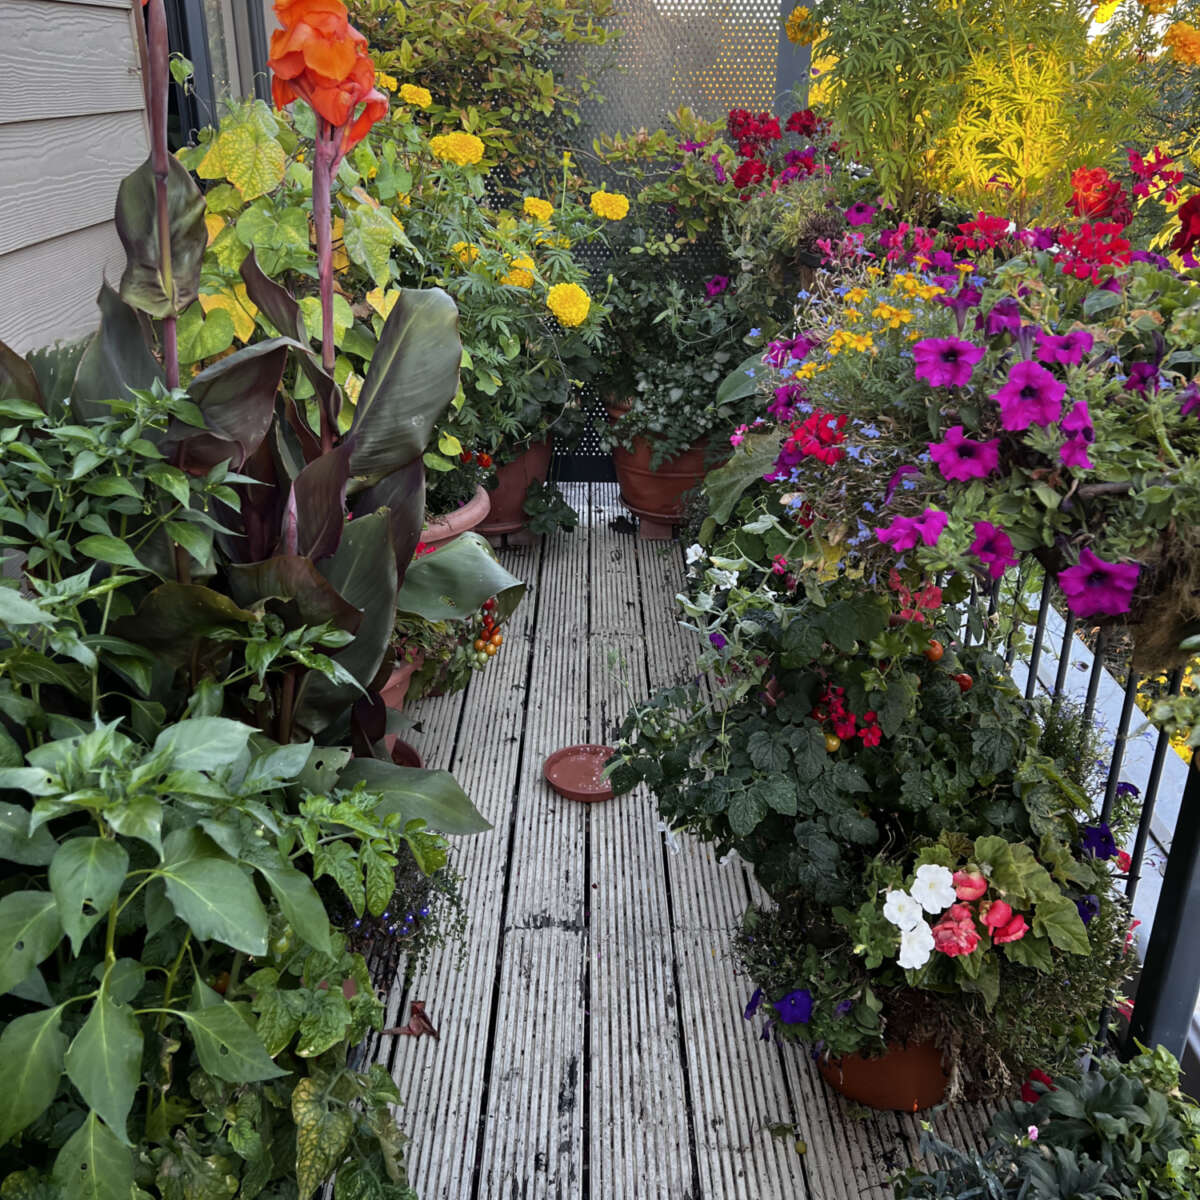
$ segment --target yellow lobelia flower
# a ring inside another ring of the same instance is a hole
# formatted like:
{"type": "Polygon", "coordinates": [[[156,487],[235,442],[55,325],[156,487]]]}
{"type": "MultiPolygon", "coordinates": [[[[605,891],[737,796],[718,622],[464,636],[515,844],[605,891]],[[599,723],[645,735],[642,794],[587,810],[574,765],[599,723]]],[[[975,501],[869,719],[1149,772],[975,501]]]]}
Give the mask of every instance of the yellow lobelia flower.
{"type": "Polygon", "coordinates": [[[860,287],[854,287],[846,293],[845,299],[849,304],[854,305],[859,304],[867,298],[869,294],[867,289],[860,287]]]}
{"type": "Polygon", "coordinates": [[[533,273],[534,263],[532,259],[527,256],[520,256],[511,260],[508,272],[500,278],[499,283],[507,285],[524,288],[531,288],[535,282],[533,273]]]}
{"type": "Polygon", "coordinates": [[[426,88],[406,83],[400,86],[399,93],[400,99],[405,103],[424,109],[428,108],[432,102],[431,93],[426,88]]]}
{"type": "Polygon", "coordinates": [[[379,86],[394,93],[398,85],[397,79],[391,75],[381,71],[376,73],[376,79],[379,86]]]}
{"type": "Polygon", "coordinates": [[[551,287],[547,296],[547,306],[562,326],[573,327],[581,325],[587,317],[591,302],[587,292],[576,283],[559,283],[551,287]]]}
{"type": "Polygon", "coordinates": [[[554,206],[546,200],[536,197],[526,197],[523,202],[523,214],[527,217],[540,221],[548,221],[554,213],[554,206]]]}
{"type": "Polygon", "coordinates": [[[1200,65],[1200,32],[1187,22],[1174,22],[1164,34],[1164,42],[1170,49],[1175,60],[1190,65],[1200,65]]]}
{"type": "Polygon", "coordinates": [[[602,189],[592,194],[590,201],[590,208],[593,213],[603,218],[614,221],[623,219],[629,211],[629,199],[621,193],[611,193],[602,189]]]}
{"type": "Polygon", "coordinates": [[[798,5],[791,10],[785,22],[785,34],[791,43],[799,45],[808,45],[817,40],[820,33],[820,26],[807,6],[798,5]]]}
{"type": "Polygon", "coordinates": [[[451,251],[458,257],[460,261],[466,265],[470,265],[476,261],[479,255],[479,247],[471,243],[463,241],[457,241],[451,247],[451,251]]]}
{"type": "Polygon", "coordinates": [[[449,134],[434,136],[429,142],[430,149],[434,156],[443,161],[451,162],[461,166],[478,164],[484,156],[484,144],[479,138],[472,134],[461,131],[456,131],[449,134]]]}

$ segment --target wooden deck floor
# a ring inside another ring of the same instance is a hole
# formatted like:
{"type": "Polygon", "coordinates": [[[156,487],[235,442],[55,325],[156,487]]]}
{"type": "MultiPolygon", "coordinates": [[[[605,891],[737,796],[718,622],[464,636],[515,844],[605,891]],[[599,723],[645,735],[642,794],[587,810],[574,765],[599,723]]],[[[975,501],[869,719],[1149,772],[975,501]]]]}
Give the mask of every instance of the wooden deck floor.
{"type": "MultiPolygon", "coordinates": [[[[530,583],[529,594],[508,628],[504,650],[462,695],[423,702],[410,713],[422,726],[414,739],[430,766],[450,768],[495,828],[456,847],[456,867],[465,877],[471,924],[460,969],[453,950],[437,956],[407,989],[399,978],[388,996],[388,1025],[403,1023],[410,1000],[424,1001],[441,1039],[384,1036],[364,1049],[389,1066],[407,1103],[399,1116],[409,1137],[412,1182],[423,1200],[887,1200],[887,1177],[914,1153],[919,1127],[914,1117],[859,1113],[825,1088],[807,1054],[761,1041],[740,1013],[752,988],[729,961],[728,936],[751,897],[752,884],[740,864],[719,865],[702,843],[665,837],[651,799],[638,793],[593,807],[560,800],[542,780],[542,760],[563,744],[610,739],[626,708],[626,682],[638,696],[688,673],[693,649],[674,623],[674,598],[684,575],[677,543],[646,543],[611,526],[622,511],[612,485],[573,485],[569,498],[582,515],[579,530],[502,554],[506,567],[530,583]],[[773,1136],[772,1127],[792,1126],[788,1137],[773,1136]]],[[[965,1109],[937,1120],[941,1134],[964,1145],[982,1115],[965,1109]]]]}

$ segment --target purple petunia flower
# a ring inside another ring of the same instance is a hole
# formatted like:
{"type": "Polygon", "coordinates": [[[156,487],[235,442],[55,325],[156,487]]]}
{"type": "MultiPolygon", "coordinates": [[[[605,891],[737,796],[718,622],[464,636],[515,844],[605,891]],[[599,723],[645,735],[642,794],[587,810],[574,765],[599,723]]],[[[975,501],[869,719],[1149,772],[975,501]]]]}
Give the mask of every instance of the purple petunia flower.
{"type": "Polygon", "coordinates": [[[981,314],[976,319],[975,326],[977,330],[982,329],[988,338],[994,337],[1007,333],[1015,336],[1021,326],[1020,310],[1016,298],[1006,297],[996,302],[986,315],[981,314]]]}
{"type": "Polygon", "coordinates": [[[726,183],[728,178],[727,174],[720,162],[719,156],[716,154],[710,155],[710,161],[713,166],[715,177],[718,183],[726,183]]]}
{"type": "Polygon", "coordinates": [[[1012,366],[1007,382],[990,397],[1000,406],[1002,427],[1009,431],[1023,431],[1033,424],[1044,426],[1057,421],[1061,414],[1061,402],[1067,387],[1039,364],[1028,361],[1019,361],[1012,366]]]}
{"type": "Polygon", "coordinates": [[[719,275],[715,275],[706,281],[705,287],[707,294],[710,298],[714,298],[720,295],[729,287],[730,281],[728,277],[719,275]]]}
{"type": "Polygon", "coordinates": [[[1200,386],[1193,380],[1180,395],[1181,402],[1180,415],[1184,417],[1194,414],[1200,414],[1200,386]]]}
{"type": "Polygon", "coordinates": [[[948,429],[942,443],[928,443],[931,458],[947,481],[962,481],[985,477],[997,469],[999,458],[999,438],[983,442],[966,437],[962,425],[957,425],[948,429]]]}
{"type": "Polygon", "coordinates": [[[955,316],[958,332],[962,333],[965,322],[965,316],[968,309],[978,304],[981,298],[981,294],[977,289],[964,285],[954,295],[940,295],[935,298],[935,302],[952,310],[955,316]]]}
{"type": "Polygon", "coordinates": [[[1076,906],[1083,924],[1088,925],[1095,916],[1099,914],[1100,906],[1098,896],[1094,894],[1087,894],[1076,900],[1076,906]]]}
{"type": "Polygon", "coordinates": [[[962,387],[969,383],[974,367],[982,358],[985,352],[984,348],[956,338],[925,339],[914,344],[913,352],[916,363],[914,374],[916,379],[926,379],[932,387],[949,386],[962,387]]]}
{"type": "Polygon", "coordinates": [[[698,151],[708,145],[708,141],[697,141],[685,140],[679,147],[682,152],[691,153],[698,151]]]}
{"type": "Polygon", "coordinates": [[[773,1006],[781,1021],[786,1024],[806,1024],[811,1020],[814,1004],[813,997],[809,989],[797,989],[790,992],[781,999],[775,1002],[773,1006]]]}
{"type": "Polygon", "coordinates": [[[840,1017],[849,1014],[853,1007],[853,1001],[850,999],[844,999],[835,1006],[835,1014],[840,1017]]]}
{"type": "Polygon", "coordinates": [[[709,640],[713,647],[718,650],[724,649],[727,645],[727,640],[723,635],[718,632],[714,632],[709,635],[709,640]]]}
{"type": "Polygon", "coordinates": [[[853,204],[844,213],[847,223],[853,226],[861,226],[869,223],[873,220],[878,208],[861,201],[853,204]]]}
{"type": "Polygon", "coordinates": [[[1159,371],[1157,363],[1141,361],[1132,364],[1127,378],[1124,385],[1125,390],[1136,391],[1144,396],[1148,390],[1155,393],[1158,389],[1159,371]]]}
{"type": "Polygon", "coordinates": [[[1152,251],[1134,250],[1130,256],[1130,262],[1145,262],[1150,263],[1161,270],[1173,270],[1168,259],[1152,251]]]}
{"type": "Polygon", "coordinates": [[[750,998],[750,999],[744,1010],[743,1016],[747,1020],[751,1020],[759,1009],[763,999],[763,989],[760,987],[756,987],[750,998]]]}
{"type": "Polygon", "coordinates": [[[898,553],[911,549],[921,542],[928,546],[935,546],[948,520],[948,515],[944,512],[927,507],[921,518],[896,516],[888,527],[876,528],[875,533],[879,541],[889,546],[898,553]]]}
{"type": "Polygon", "coordinates": [[[1065,442],[1059,449],[1060,460],[1064,466],[1083,469],[1091,469],[1095,466],[1088,457],[1088,449],[1091,441],[1083,433],[1076,433],[1065,442]]]}
{"type": "Polygon", "coordinates": [[[778,421],[783,422],[788,421],[794,413],[795,407],[805,396],[804,388],[798,383],[790,382],[781,385],[774,389],[774,397],[767,407],[768,414],[778,421]]]}
{"type": "Polygon", "coordinates": [[[1043,363],[1054,363],[1076,365],[1082,361],[1083,356],[1092,349],[1094,342],[1093,335],[1084,329],[1070,331],[1062,335],[1047,334],[1040,331],[1036,334],[1037,356],[1043,363]]]}
{"type": "Polygon", "coordinates": [[[1060,231],[1054,227],[1030,227],[1021,234],[1021,239],[1033,250],[1049,250],[1057,243],[1060,231]]]}
{"type": "Polygon", "coordinates": [[[1065,434],[1080,434],[1087,443],[1094,441],[1094,431],[1089,409],[1086,401],[1078,401],[1061,421],[1060,428],[1065,434]]]}
{"type": "Polygon", "coordinates": [[[1070,610],[1077,617],[1118,614],[1128,612],[1141,568],[1134,563],[1107,563],[1087,548],[1081,551],[1079,564],[1058,573],[1057,579],[1067,599],[1070,610]]]}
{"type": "Polygon", "coordinates": [[[1008,568],[1017,562],[1012,541],[1005,531],[989,522],[979,521],[974,524],[975,538],[968,550],[985,566],[993,579],[1000,579],[1008,568]]]}
{"type": "Polygon", "coordinates": [[[1127,781],[1122,780],[1117,783],[1115,795],[1123,797],[1128,796],[1136,797],[1140,796],[1140,789],[1135,785],[1127,781]]]}
{"type": "Polygon", "coordinates": [[[1116,855],[1117,849],[1113,835],[1107,823],[1102,822],[1096,826],[1087,826],[1083,827],[1081,839],[1081,847],[1084,852],[1100,860],[1108,860],[1116,855]]]}
{"type": "Polygon", "coordinates": [[[801,362],[812,349],[812,343],[802,335],[798,335],[792,338],[776,340],[769,343],[763,357],[765,364],[775,368],[783,368],[791,361],[801,362]]]}
{"type": "Polygon", "coordinates": [[[896,490],[906,475],[920,473],[920,468],[914,464],[904,464],[898,468],[891,477],[885,491],[884,506],[890,505],[896,490]]]}

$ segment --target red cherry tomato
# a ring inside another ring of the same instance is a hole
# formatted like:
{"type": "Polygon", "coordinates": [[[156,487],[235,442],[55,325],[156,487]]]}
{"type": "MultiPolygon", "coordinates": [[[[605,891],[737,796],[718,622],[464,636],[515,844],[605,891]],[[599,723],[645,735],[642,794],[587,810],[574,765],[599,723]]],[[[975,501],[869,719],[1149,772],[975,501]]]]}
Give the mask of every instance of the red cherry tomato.
{"type": "Polygon", "coordinates": [[[957,683],[963,693],[965,693],[971,689],[974,683],[972,676],[966,673],[960,673],[952,676],[953,680],[957,683]]]}
{"type": "Polygon", "coordinates": [[[925,656],[930,662],[935,663],[941,660],[944,654],[944,648],[941,642],[936,639],[932,639],[924,652],[925,656]]]}
{"type": "Polygon", "coordinates": [[[476,459],[478,465],[486,469],[492,465],[492,460],[490,455],[486,453],[481,453],[476,456],[476,459]]]}

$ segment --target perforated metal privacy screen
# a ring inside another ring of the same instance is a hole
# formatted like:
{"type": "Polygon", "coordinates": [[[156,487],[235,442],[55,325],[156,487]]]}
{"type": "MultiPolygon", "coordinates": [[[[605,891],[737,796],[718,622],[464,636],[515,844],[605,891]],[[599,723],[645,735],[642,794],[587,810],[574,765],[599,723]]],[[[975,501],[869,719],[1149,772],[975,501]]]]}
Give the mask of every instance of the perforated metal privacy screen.
{"type": "MultiPolygon", "coordinates": [[[[792,88],[808,79],[808,49],[791,45],[782,32],[783,18],[792,8],[794,0],[619,0],[606,23],[620,35],[605,48],[587,48],[563,64],[566,71],[581,70],[598,79],[603,103],[585,102],[575,144],[587,152],[597,134],[653,130],[667,123],[668,115],[684,105],[703,117],[720,118],[732,107],[788,113],[792,110],[792,88]]],[[[574,454],[556,458],[553,475],[560,479],[608,478],[609,458],[590,427],[574,454]]],[[[597,419],[604,419],[597,397],[588,388],[582,398],[597,419]]]]}

